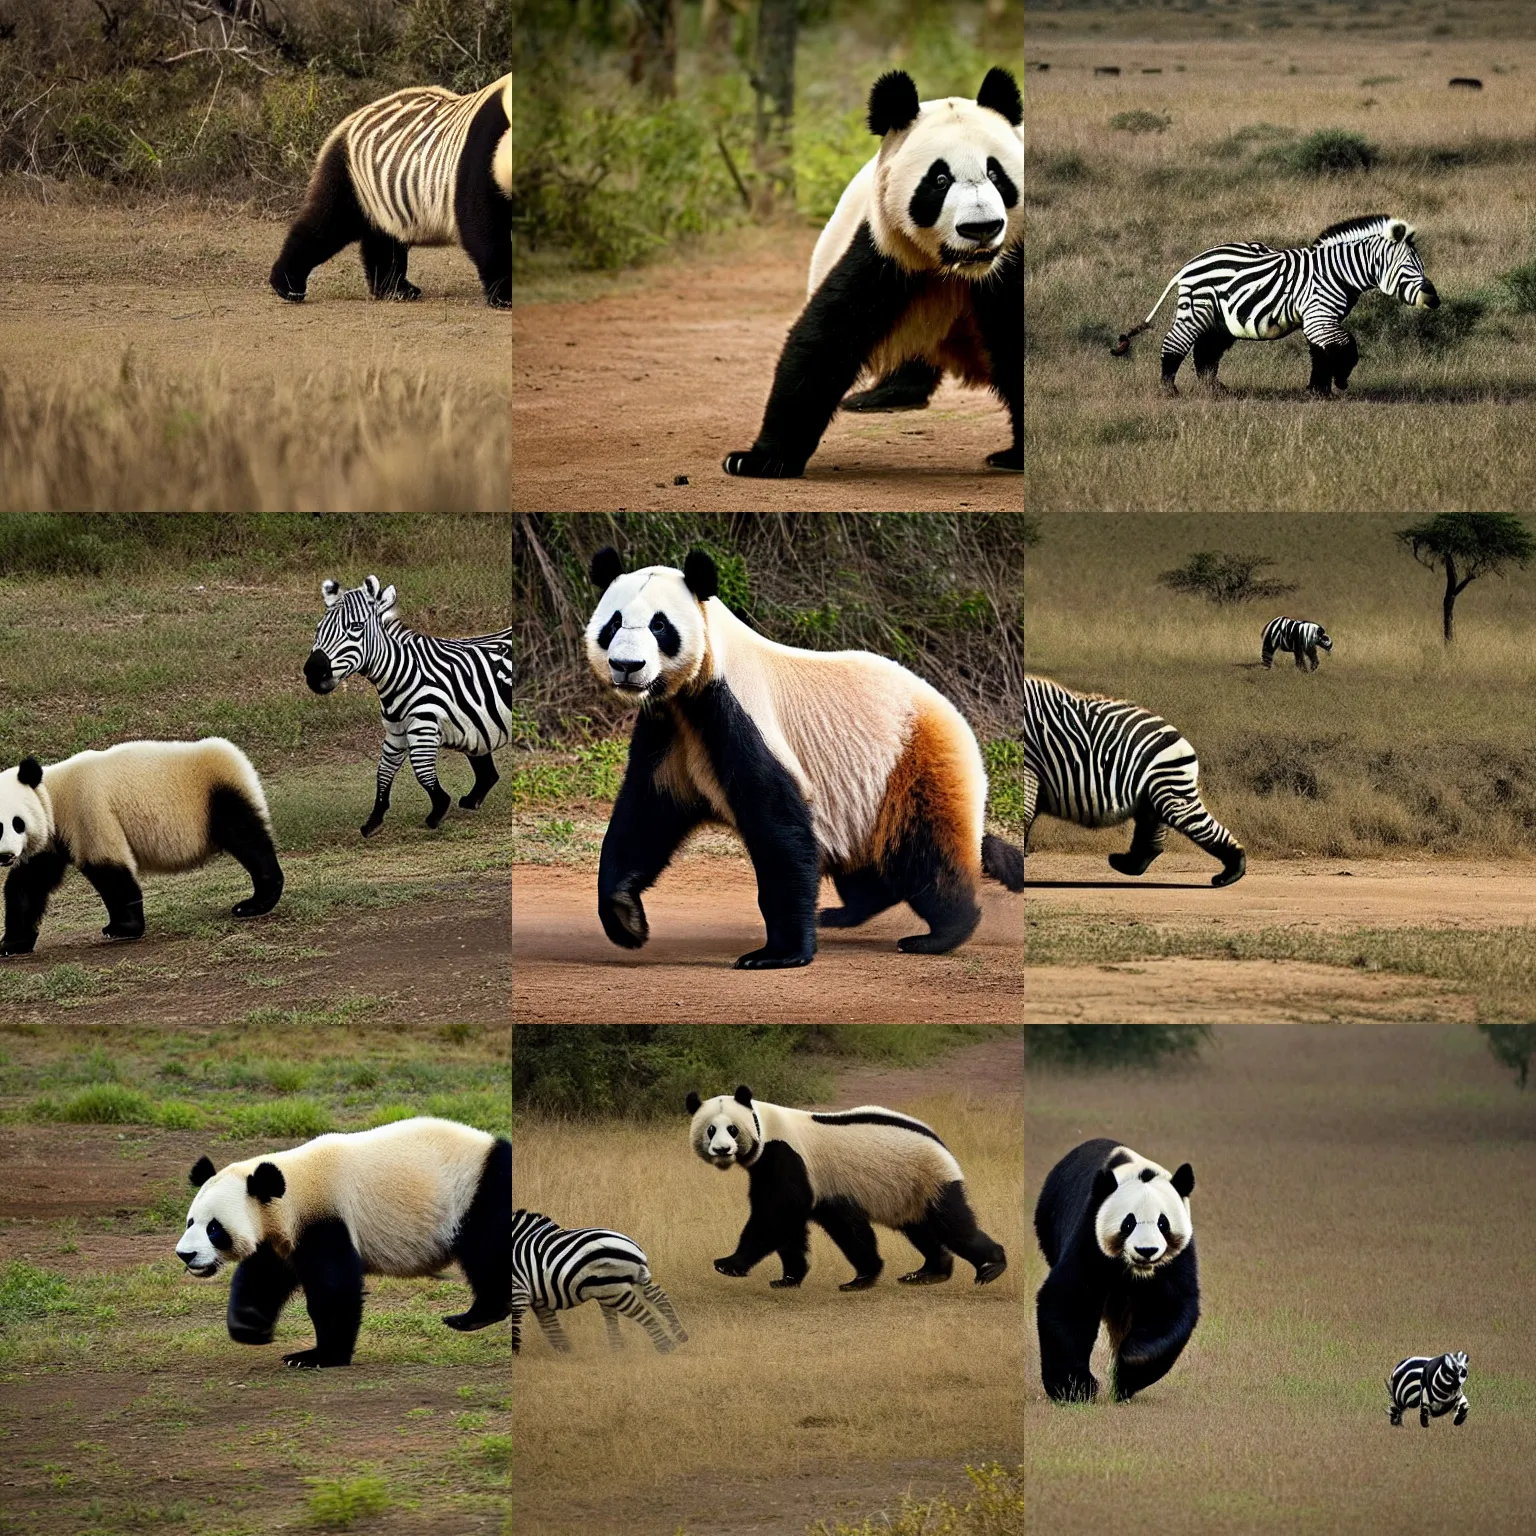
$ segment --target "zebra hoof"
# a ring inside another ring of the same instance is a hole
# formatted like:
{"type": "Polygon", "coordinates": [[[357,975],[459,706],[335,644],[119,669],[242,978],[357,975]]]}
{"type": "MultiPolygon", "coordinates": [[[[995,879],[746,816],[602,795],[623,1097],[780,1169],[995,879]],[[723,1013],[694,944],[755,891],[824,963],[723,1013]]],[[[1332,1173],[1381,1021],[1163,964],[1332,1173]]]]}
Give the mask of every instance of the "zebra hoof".
{"type": "Polygon", "coordinates": [[[1246,854],[1239,849],[1234,859],[1228,859],[1220,873],[1213,877],[1211,882],[1214,887],[1224,887],[1235,883],[1242,878],[1246,871],[1246,854]]]}
{"type": "Polygon", "coordinates": [[[1132,877],[1142,875],[1154,860],[1151,858],[1143,859],[1127,853],[1111,853],[1107,858],[1109,865],[1118,872],[1132,877]]]}

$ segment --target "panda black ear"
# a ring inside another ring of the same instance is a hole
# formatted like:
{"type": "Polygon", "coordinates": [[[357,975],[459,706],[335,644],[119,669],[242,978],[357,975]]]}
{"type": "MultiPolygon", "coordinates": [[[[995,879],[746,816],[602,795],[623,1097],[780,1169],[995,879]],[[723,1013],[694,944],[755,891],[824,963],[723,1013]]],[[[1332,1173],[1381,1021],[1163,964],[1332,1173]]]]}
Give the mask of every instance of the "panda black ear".
{"type": "Polygon", "coordinates": [[[999,112],[1011,125],[1018,126],[1022,121],[1022,101],[1019,88],[1013,76],[1007,71],[999,67],[989,69],[976,99],[978,105],[999,112]]]}
{"type": "Polygon", "coordinates": [[[272,1162],[262,1162],[247,1178],[247,1191],[250,1196],[263,1204],[282,1197],[286,1191],[286,1182],[280,1169],[272,1162]]]}
{"type": "Polygon", "coordinates": [[[738,1085],[733,1100],[744,1107],[750,1108],[754,1102],[750,1088],[745,1085],[738,1085]]]}
{"type": "Polygon", "coordinates": [[[189,1175],[189,1181],[194,1188],[199,1188],[213,1176],[216,1170],[213,1163],[207,1155],[203,1155],[193,1166],[189,1175]]]}
{"type": "Polygon", "coordinates": [[[690,1091],[687,1095],[685,1101],[685,1108],[690,1115],[697,1113],[701,1106],[702,1101],[696,1091],[690,1091]]]}
{"type": "Polygon", "coordinates": [[[1179,1166],[1172,1176],[1172,1185],[1176,1192],[1182,1197],[1187,1199],[1196,1184],[1191,1164],[1185,1163],[1179,1166]]]}
{"type": "Polygon", "coordinates": [[[1098,1171],[1091,1190],[1090,1207],[1095,1210],[1114,1194],[1119,1184],[1112,1169],[1105,1168],[1098,1171]]]}
{"type": "Polygon", "coordinates": [[[25,787],[35,789],[42,783],[42,766],[37,758],[29,756],[21,760],[17,770],[18,780],[25,787]]]}
{"type": "Polygon", "coordinates": [[[718,573],[714,561],[706,552],[694,550],[687,555],[684,565],[684,580],[689,590],[702,602],[718,594],[718,573]]]}
{"type": "Polygon", "coordinates": [[[903,71],[892,71],[881,76],[871,89],[868,107],[868,125],[872,133],[882,137],[892,131],[907,128],[918,115],[920,105],[916,86],[910,76],[903,71]]]}
{"type": "Polygon", "coordinates": [[[589,568],[589,576],[594,585],[604,590],[622,574],[622,563],[616,550],[611,546],[604,546],[594,555],[589,568]]]}

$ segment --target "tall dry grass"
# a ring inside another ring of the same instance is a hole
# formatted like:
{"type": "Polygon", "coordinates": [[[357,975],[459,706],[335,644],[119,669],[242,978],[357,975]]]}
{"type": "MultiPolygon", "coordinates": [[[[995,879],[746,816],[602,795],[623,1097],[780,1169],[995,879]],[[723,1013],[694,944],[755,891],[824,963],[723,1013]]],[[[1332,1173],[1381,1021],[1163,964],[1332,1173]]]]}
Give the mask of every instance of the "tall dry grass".
{"type": "MultiPolygon", "coordinates": [[[[514,1514],[518,1529],[548,1533],[623,1530],[637,1536],[670,1536],[687,1513],[703,1520],[728,1483],[769,1482],[821,1469],[856,1468],[867,1482],[870,1468],[916,1458],[947,1463],[1018,1460],[1023,1308],[1015,1271],[978,1290],[963,1263],[947,1286],[906,1288],[894,1282],[916,1257],[901,1235],[877,1229],[886,1271],[874,1291],[842,1295],[847,1262],[819,1232],[813,1236],[810,1276],[799,1291],[772,1291],[775,1258],[739,1281],[717,1275],[711,1261],[732,1251],[747,1214],[747,1178],[736,1169],[722,1173],[697,1160],[687,1141],[687,1118],[680,1110],[675,1124],[576,1123],[520,1118],[514,1131],[515,1201],[569,1225],[611,1226],[637,1238],[691,1337],[674,1355],[658,1356],[639,1327],[625,1323],[626,1351],[610,1356],[596,1306],[561,1315],[575,1355],[555,1358],[531,1325],[513,1378],[514,1514]]],[[[946,1095],[893,1105],[935,1124],[965,1169],[977,1218],[1014,1258],[1024,1245],[1018,1097],[962,1098],[946,1095]]],[[[902,1485],[894,1471],[882,1492],[893,1499],[902,1485]]]]}
{"type": "MultiPolygon", "coordinates": [[[[1042,540],[1025,559],[1026,655],[1028,669],[1080,689],[1130,699],[1165,716],[1189,738],[1200,757],[1202,789],[1210,809],[1258,854],[1342,856],[1412,852],[1498,855],[1536,852],[1536,720],[1529,706],[1536,683],[1536,570],[1479,579],[1458,599],[1458,640],[1448,649],[1440,637],[1442,578],[1417,565],[1392,535],[1410,516],[1362,511],[1345,517],[1054,513],[1041,517],[1042,540]],[[1295,593],[1226,609],[1165,589],[1156,578],[1202,549],[1256,552],[1278,560],[1272,574],[1299,584],[1295,593]],[[1262,627],[1279,612],[1325,624],[1336,646],[1316,674],[1300,674],[1286,655],[1268,673],[1259,666],[1262,627]]],[[[1126,829],[1091,834],[1046,818],[1032,832],[1031,847],[1123,847],[1126,829]]]]}
{"type": "MultiPolygon", "coordinates": [[[[1470,1536],[1527,1529],[1536,1494],[1529,1424],[1536,1409],[1536,1337],[1526,1323],[1536,1272],[1536,1220],[1529,1202],[1509,1197],[1528,1181],[1536,1108],[1470,1029],[1452,1026],[1255,1026],[1222,1028],[1199,1065],[1157,1072],[1029,1073],[1026,1089],[1026,1186],[1031,1203],[1054,1160],[1089,1135],[1114,1135],[1164,1163],[1192,1162],[1203,1315],[1188,1349],[1165,1380],[1127,1404],[1060,1409],[1043,1398],[1035,1338],[1028,1345],[1025,1445],[1026,1530],[1046,1536],[1095,1536],[1104,1529],[1107,1508],[1157,1511],[1157,1525],[1198,1536],[1283,1532],[1338,1536],[1414,1529],[1431,1508],[1470,1536]],[[1402,1356],[1454,1349],[1470,1352],[1469,1423],[1388,1426],[1384,1377],[1402,1356]]],[[[1022,1269],[1026,1295],[1044,1279],[1044,1262],[1031,1244],[1022,1269]]]]}
{"type": "Polygon", "coordinates": [[[1536,49],[1522,28],[1499,37],[1326,35],[1302,30],[1232,40],[1145,41],[1118,19],[1114,32],[1091,38],[1082,20],[1031,34],[1030,59],[1052,66],[1027,77],[1028,500],[1033,508],[1343,510],[1391,501],[1411,508],[1518,509],[1536,472],[1536,448],[1524,423],[1536,391],[1536,316],[1518,311],[1500,275],[1536,257],[1527,192],[1536,168],[1536,110],[1521,80],[1536,66],[1536,49]],[[1304,339],[1238,344],[1222,363],[1222,378],[1239,396],[1209,401],[1186,363],[1178,401],[1160,397],[1158,349],[1173,314],[1171,296],[1128,363],[1109,356],[1108,342],[1144,316],[1181,263],[1225,239],[1303,245],[1328,224],[1356,214],[1389,211],[1415,222],[1427,268],[1448,308],[1475,301],[1484,311],[1467,336],[1424,344],[1446,317],[1410,317],[1382,295],[1363,299],[1353,322],[1363,353],[1347,400],[1320,404],[1304,397],[1309,365],[1304,339]],[[1364,135],[1380,153],[1370,172],[1318,177],[1287,171],[1278,158],[1302,136],[1332,127],[1364,135]],[[1140,110],[1169,120],[1163,132],[1115,130],[1110,119],[1140,110]],[[1450,75],[1481,76],[1482,92],[1449,90],[1450,75]],[[1104,63],[1122,68],[1118,79],[1092,75],[1104,63]]]}

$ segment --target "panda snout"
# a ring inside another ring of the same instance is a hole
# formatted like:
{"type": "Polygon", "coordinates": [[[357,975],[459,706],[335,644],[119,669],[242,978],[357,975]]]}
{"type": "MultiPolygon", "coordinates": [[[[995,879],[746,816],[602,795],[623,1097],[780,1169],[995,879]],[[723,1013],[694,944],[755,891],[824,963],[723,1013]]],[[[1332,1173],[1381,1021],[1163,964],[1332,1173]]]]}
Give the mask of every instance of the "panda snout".
{"type": "Polygon", "coordinates": [[[0,867],[8,866],[14,862],[15,856],[10,850],[0,850],[0,867]]]}
{"type": "Polygon", "coordinates": [[[962,223],[955,226],[957,234],[981,246],[990,245],[1004,228],[1005,220],[1000,218],[990,220],[962,223]]]}
{"type": "Polygon", "coordinates": [[[635,674],[644,670],[647,663],[643,660],[625,660],[609,656],[609,665],[615,686],[633,688],[641,686],[635,678],[635,674]]]}
{"type": "Polygon", "coordinates": [[[1133,1251],[1138,1261],[1143,1264],[1150,1264],[1157,1256],[1160,1250],[1155,1246],[1137,1246],[1133,1251]]]}

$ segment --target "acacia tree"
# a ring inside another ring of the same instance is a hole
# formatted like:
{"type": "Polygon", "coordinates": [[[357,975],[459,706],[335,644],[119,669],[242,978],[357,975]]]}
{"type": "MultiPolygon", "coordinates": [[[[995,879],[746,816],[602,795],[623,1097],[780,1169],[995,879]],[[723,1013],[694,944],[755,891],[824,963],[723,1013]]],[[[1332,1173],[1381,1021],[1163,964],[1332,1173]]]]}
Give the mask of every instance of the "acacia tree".
{"type": "Polygon", "coordinates": [[[1218,551],[1203,551],[1192,555],[1185,566],[1161,573],[1157,580],[1172,590],[1204,597],[1217,605],[1245,602],[1259,598],[1278,597],[1296,590],[1296,584],[1259,576],[1259,572],[1276,563],[1272,558],[1253,555],[1235,554],[1218,551]]]}
{"type": "Polygon", "coordinates": [[[1536,540],[1519,517],[1503,513],[1441,513],[1423,523],[1398,531],[1396,536],[1427,569],[1444,571],[1443,632],[1446,645],[1454,638],[1454,607],[1457,596],[1474,580],[1486,574],[1502,575],[1510,563],[1524,567],[1536,552],[1536,540]]]}

